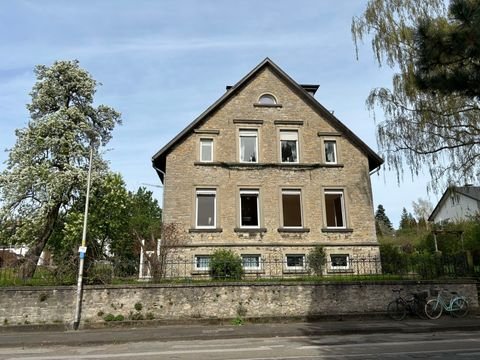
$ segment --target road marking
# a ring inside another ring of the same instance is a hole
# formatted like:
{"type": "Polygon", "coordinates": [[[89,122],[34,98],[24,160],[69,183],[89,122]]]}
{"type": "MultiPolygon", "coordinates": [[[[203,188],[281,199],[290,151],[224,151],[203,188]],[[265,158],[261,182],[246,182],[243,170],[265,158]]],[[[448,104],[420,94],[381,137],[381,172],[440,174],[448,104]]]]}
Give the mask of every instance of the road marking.
{"type": "Polygon", "coordinates": [[[79,359],[107,359],[111,358],[134,357],[132,358],[143,356],[175,355],[186,354],[211,353],[239,352],[252,351],[271,351],[273,347],[267,346],[261,346],[259,347],[237,349],[212,349],[180,350],[176,350],[152,352],[123,353],[119,354],[100,354],[78,355],[66,355],[48,356],[18,357],[7,359],[8,360],[60,360],[64,359],[68,360],[79,359]]]}
{"type": "Polygon", "coordinates": [[[409,345],[407,346],[415,345],[437,343],[452,343],[473,342],[477,342],[480,340],[477,338],[469,338],[467,339],[443,339],[435,340],[413,341],[406,341],[398,342],[394,341],[388,342],[379,342],[364,344],[355,343],[349,344],[324,345],[321,344],[317,345],[307,345],[298,347],[296,348],[300,350],[317,349],[323,348],[356,347],[382,346],[401,345],[409,345]]]}

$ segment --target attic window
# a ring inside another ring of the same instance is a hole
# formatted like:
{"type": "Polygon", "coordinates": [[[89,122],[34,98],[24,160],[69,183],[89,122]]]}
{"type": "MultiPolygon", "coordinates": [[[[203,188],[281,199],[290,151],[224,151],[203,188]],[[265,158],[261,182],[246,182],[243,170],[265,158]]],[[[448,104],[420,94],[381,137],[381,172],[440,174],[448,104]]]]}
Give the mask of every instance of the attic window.
{"type": "Polygon", "coordinates": [[[275,105],[277,104],[277,100],[276,99],[273,95],[269,94],[264,94],[260,96],[258,100],[258,104],[265,105],[275,105]]]}

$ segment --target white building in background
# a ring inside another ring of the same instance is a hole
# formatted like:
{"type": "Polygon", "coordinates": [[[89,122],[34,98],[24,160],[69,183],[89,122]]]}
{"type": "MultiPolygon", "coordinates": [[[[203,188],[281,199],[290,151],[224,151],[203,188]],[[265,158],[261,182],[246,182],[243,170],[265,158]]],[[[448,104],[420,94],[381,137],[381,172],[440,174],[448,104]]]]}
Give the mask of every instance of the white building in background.
{"type": "Polygon", "coordinates": [[[428,220],[434,223],[456,222],[465,221],[480,213],[480,186],[467,186],[457,187],[453,186],[448,188],[444,193],[430,216],[428,220]]]}

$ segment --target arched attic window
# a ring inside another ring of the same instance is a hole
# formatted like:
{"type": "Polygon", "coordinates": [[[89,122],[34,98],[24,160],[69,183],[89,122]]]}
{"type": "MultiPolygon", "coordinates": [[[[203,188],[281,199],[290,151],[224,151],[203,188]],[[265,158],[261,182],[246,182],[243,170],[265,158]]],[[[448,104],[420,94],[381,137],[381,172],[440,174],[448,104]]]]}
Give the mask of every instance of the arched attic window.
{"type": "Polygon", "coordinates": [[[265,105],[276,105],[277,103],[277,99],[271,94],[263,94],[259,97],[258,102],[258,104],[265,105]]]}

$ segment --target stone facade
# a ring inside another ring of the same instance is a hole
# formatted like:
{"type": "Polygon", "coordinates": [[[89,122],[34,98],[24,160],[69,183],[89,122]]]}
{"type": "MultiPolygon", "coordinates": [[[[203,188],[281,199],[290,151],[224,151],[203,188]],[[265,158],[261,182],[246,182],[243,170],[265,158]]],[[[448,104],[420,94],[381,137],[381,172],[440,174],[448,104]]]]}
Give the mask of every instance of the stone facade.
{"type": "Polygon", "coordinates": [[[182,253],[184,258],[194,260],[196,255],[206,255],[221,247],[228,247],[240,254],[252,254],[283,259],[289,254],[306,254],[316,245],[324,245],[327,255],[340,254],[350,256],[374,257],[379,255],[375,230],[370,172],[381,164],[382,160],[318,103],[306,90],[297,84],[268,59],[227,92],[225,96],[153,158],[153,163],[164,172],[164,222],[177,224],[182,232],[188,234],[182,253]],[[197,192],[204,189],[215,192],[215,229],[200,229],[197,223],[197,192]],[[294,190],[300,196],[301,226],[292,228],[283,225],[282,191],[294,190]],[[248,229],[241,226],[241,191],[258,191],[258,227],[248,229]],[[325,193],[329,190],[337,191],[343,198],[342,226],[334,228],[327,226],[325,193]],[[256,134],[258,152],[256,163],[241,162],[240,131],[250,131],[256,134]],[[289,131],[297,137],[298,163],[282,163],[280,131],[289,131]],[[213,145],[213,161],[202,161],[200,142],[207,138],[213,145]],[[334,141],[336,146],[336,163],[327,163],[324,150],[326,141],[334,141]],[[274,95],[277,104],[261,105],[258,99],[264,94],[274,95]]]}

